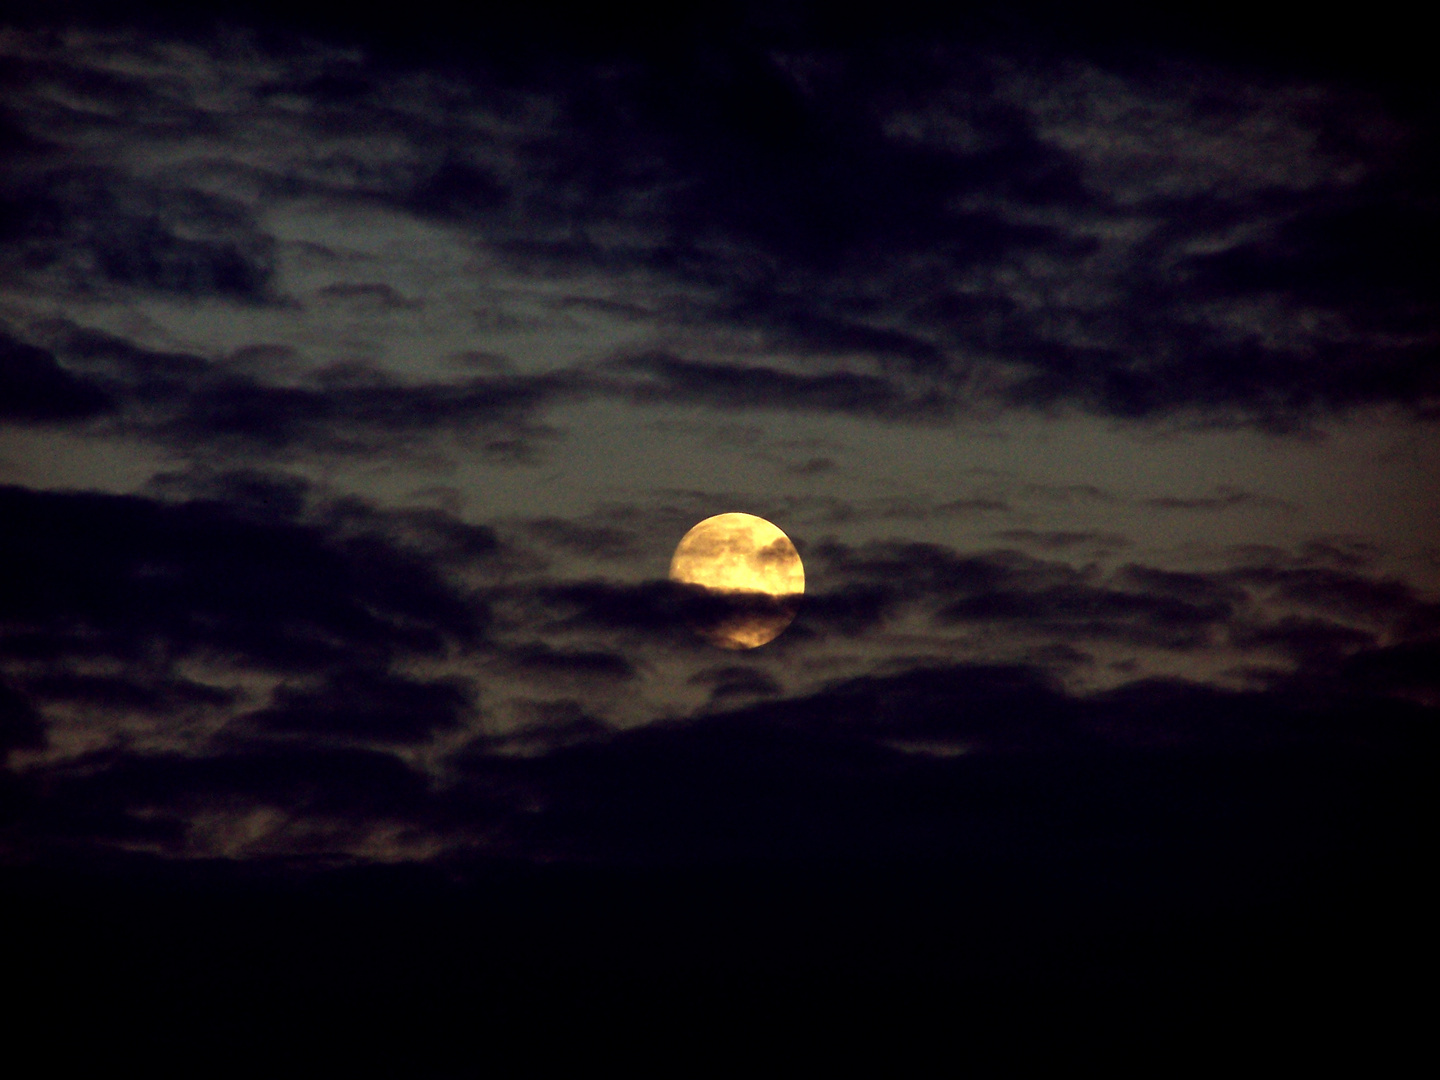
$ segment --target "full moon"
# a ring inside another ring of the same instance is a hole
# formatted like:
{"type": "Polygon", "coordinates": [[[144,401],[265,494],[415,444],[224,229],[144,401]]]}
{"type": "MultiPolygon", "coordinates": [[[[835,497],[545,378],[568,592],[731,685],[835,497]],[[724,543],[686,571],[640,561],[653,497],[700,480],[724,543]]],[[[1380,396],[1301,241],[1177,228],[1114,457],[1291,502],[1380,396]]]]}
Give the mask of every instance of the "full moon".
{"type": "Polygon", "coordinates": [[[735,650],[753,649],[775,639],[794,620],[804,588],[804,569],[799,554],[787,535],[768,520],[746,513],[726,513],[704,519],[689,530],[680,541],[671,560],[669,579],[687,590],[689,620],[700,637],[719,647],[735,650]]]}

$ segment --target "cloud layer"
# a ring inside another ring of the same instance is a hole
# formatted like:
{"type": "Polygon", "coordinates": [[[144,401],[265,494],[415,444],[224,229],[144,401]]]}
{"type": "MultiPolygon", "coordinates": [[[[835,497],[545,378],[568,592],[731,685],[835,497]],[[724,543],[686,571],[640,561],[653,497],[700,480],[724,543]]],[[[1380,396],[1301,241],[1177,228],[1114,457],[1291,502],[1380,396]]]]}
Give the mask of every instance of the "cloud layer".
{"type": "MultiPolygon", "coordinates": [[[[496,258],[520,290],[470,296],[471,317],[560,328],[581,315],[618,328],[619,371],[643,375],[632,399],[827,411],[910,421],[990,408],[1071,408],[1131,419],[1174,415],[1285,428],[1372,402],[1431,412],[1436,394],[1429,250],[1435,233],[1426,122],[1373,92],[1180,60],[1105,66],[1086,56],[1010,56],[991,45],[889,41],[837,54],[719,40],[694,56],[506,66],[479,58],[467,71],[391,63],[299,38],[159,36],[75,29],[57,37],[15,31],[6,40],[8,122],[19,150],[4,178],[9,282],[26,293],[99,301],[148,296],[254,305],[368,305],[397,328],[444,303],[432,283],[350,279],[302,287],[328,259],[332,278],[356,240],[408,221],[496,258]]],[[[389,412],[366,396],[395,394],[381,379],[345,389],[270,385],[252,376],[209,391],[186,433],[283,438],[298,425],[405,422],[403,401],[389,412]]],[[[540,404],[547,388],[505,383],[428,385],[409,379],[415,414],[480,422],[540,404]]]]}
{"type": "Polygon", "coordinates": [[[1183,573],[1127,564],[1107,575],[1005,550],[970,555],[912,542],[812,548],[808,557],[824,588],[809,597],[774,657],[727,667],[685,630],[689,600],[672,583],[569,580],[520,545],[435,513],[396,515],[236,477],[208,480],[210,497],[175,500],[4,490],[6,586],[0,616],[5,744],[27,785],[11,826],[26,843],[71,839],[178,855],[415,859],[443,853],[567,858],[814,857],[852,845],[961,844],[962,835],[863,791],[966,771],[972,758],[1257,752],[1335,743],[1386,750],[1416,739],[1440,698],[1433,674],[1440,609],[1406,586],[1319,552],[1211,573],[1183,573]],[[827,656],[858,647],[876,657],[871,673],[827,678],[827,656]],[[694,711],[678,715],[653,699],[688,666],[694,711]],[[725,806],[752,817],[712,835],[709,820],[725,806]],[[1149,675],[1141,657],[1194,672],[1191,677],[1149,675]],[[852,824],[836,807],[857,798],[852,824]],[[792,822],[774,834],[770,815],[792,822]]]}
{"type": "MultiPolygon", "coordinates": [[[[1440,699],[1432,552],[1386,550],[1383,528],[1350,509],[1344,537],[1317,525],[1345,482],[1252,483],[1250,464],[1351,424],[1388,477],[1419,477],[1384,516],[1421,520],[1436,406],[1434,109],[1400,85],[1157,46],[1139,33],[1119,46],[966,22],[865,32],[785,14],[678,17],[637,38],[610,25],[553,39],[514,13],[490,37],[375,30],[255,9],[220,25],[181,14],[154,21],[33,13],[0,33],[0,723],[6,844],[15,851],[78,850],[315,864],[489,858],[646,863],[916,857],[1113,845],[1160,851],[1205,801],[1255,762],[1309,762],[1275,788],[1312,825],[1327,813],[1311,764],[1356,754],[1382,771],[1423,748],[1440,699]],[[801,548],[809,591],[791,628],[759,654],[719,654],[685,629],[716,614],[662,573],[672,545],[697,519],[742,508],[775,516],[801,548]],[[1216,436],[1204,470],[1174,460],[1141,478],[1139,445],[1216,436]]],[[[1273,822],[1266,785],[1246,781],[1246,807],[1273,822]]]]}

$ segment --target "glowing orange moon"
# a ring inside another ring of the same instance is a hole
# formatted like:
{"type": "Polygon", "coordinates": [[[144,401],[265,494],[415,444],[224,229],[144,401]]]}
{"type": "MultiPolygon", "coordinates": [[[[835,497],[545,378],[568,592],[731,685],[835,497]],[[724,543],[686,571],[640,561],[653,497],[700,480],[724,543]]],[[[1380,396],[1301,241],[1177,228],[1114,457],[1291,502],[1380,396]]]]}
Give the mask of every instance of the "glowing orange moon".
{"type": "Polygon", "coordinates": [[[669,579],[685,589],[690,598],[689,613],[691,624],[704,639],[719,647],[735,650],[752,649],[773,640],[794,620],[804,588],[804,569],[799,554],[786,534],[768,520],[746,513],[726,513],[704,519],[689,530],[680,541],[671,560],[669,579]]]}

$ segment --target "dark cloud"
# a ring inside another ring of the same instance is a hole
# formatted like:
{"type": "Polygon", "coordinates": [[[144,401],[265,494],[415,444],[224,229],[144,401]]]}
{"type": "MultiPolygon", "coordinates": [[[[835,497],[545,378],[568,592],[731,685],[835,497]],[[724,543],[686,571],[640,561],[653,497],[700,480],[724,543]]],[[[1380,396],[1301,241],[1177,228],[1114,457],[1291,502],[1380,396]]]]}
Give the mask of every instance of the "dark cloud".
{"type": "Polygon", "coordinates": [[[525,592],[549,608],[559,625],[670,636],[683,621],[684,592],[668,581],[651,581],[634,584],[623,584],[600,580],[542,586],[525,592]]]}
{"type": "Polygon", "coordinates": [[[742,324],[757,324],[765,327],[779,347],[825,356],[856,355],[880,359],[887,368],[920,372],[940,373],[949,368],[949,361],[943,348],[935,341],[918,334],[877,327],[807,308],[796,298],[768,302],[758,297],[739,302],[725,312],[726,316],[742,324]],[[778,306],[787,301],[794,305],[788,309],[778,306]]]}
{"type": "Polygon", "coordinates": [[[1375,644],[1375,634],[1324,618],[1286,616],[1273,623],[1251,628],[1238,627],[1232,631],[1233,642],[1243,647],[1275,648],[1306,665],[1333,663],[1337,659],[1369,648],[1375,644]]]}
{"type": "Polygon", "coordinates": [[[379,510],[360,499],[334,499],[322,505],[317,517],[338,537],[354,538],[381,537],[390,545],[420,561],[450,568],[477,567],[493,568],[521,555],[502,543],[494,529],[486,525],[467,522],[444,510],[426,509],[379,510]]]}
{"type": "Polygon", "coordinates": [[[655,217],[677,265],[724,289],[715,319],[761,331],[775,348],[830,360],[851,353],[887,360],[933,379],[917,408],[889,382],[862,373],[794,375],[757,367],[748,385],[716,364],[651,360],[661,392],[710,401],[772,399],[893,416],[923,413],[972,392],[1023,407],[1073,406],[1132,419],[1184,413],[1285,428],[1327,411],[1382,401],[1428,409],[1436,398],[1434,312],[1425,298],[1426,271],[1407,271],[1434,226],[1422,160],[1433,131],[1423,123],[1410,128],[1364,96],[1324,84],[1270,86],[1234,70],[1108,67],[1080,54],[1034,67],[960,42],[919,51],[893,41],[844,56],[818,84],[796,79],[784,52],[729,41],[697,64],[644,66],[611,87],[560,152],[584,153],[592,131],[618,132],[686,183],[655,217]],[[1361,290],[1345,286],[1358,273],[1371,283],[1361,290]]]}
{"type": "Polygon", "coordinates": [[[141,348],[114,336],[88,331],[58,333],[59,351],[112,396],[124,429],[181,447],[191,453],[230,449],[269,453],[289,449],[372,451],[443,429],[478,435],[480,452],[503,459],[524,458],[550,434],[533,419],[546,405],[591,392],[584,374],[513,375],[501,373],[446,383],[402,384],[381,372],[363,369],[322,371],[296,385],[272,383],[237,364],[141,348]]]}
{"type": "Polygon", "coordinates": [[[493,439],[486,447],[505,456],[529,434],[521,422],[540,405],[567,389],[565,380],[551,377],[475,379],[465,384],[403,387],[382,380],[369,385],[322,388],[273,387],[248,378],[219,376],[200,385],[182,402],[173,420],[161,429],[164,435],[190,444],[233,441],[271,449],[294,445],[359,449],[439,427],[479,427],[496,423],[513,428],[512,434],[493,439]]]}
{"type": "Polygon", "coordinates": [[[215,365],[195,354],[147,349],[113,334],[61,324],[54,335],[56,352],[68,362],[124,396],[126,403],[147,407],[162,407],[184,396],[211,375],[215,365]]]}
{"type": "Polygon", "coordinates": [[[997,532],[995,537],[1008,541],[1031,544],[1049,550],[1064,550],[1080,547],[1100,547],[1113,549],[1128,546],[1129,540],[1118,534],[1089,531],[1055,530],[1011,529],[997,532]]]}
{"type": "Polygon", "coordinates": [[[150,492],[169,501],[199,500],[223,505],[225,512],[238,517],[263,521],[294,521],[306,507],[310,484],[294,476],[250,469],[215,471],[201,469],[182,473],[161,473],[152,478],[147,486],[150,492]]]}
{"type": "Polygon", "coordinates": [[[317,295],[328,300],[334,300],[361,308],[377,308],[383,310],[405,310],[423,307],[422,301],[405,298],[391,286],[383,283],[338,283],[324,287],[317,295]]]}
{"type": "Polygon", "coordinates": [[[513,768],[474,758],[468,765],[475,782],[518,784],[536,810],[515,824],[524,843],[567,857],[691,863],[762,859],[953,857],[962,852],[1003,851],[1016,858],[1113,843],[1163,846],[1228,821],[1239,830],[1295,812],[1298,799],[1311,807],[1324,782],[1303,796],[1280,774],[1339,737],[1353,748],[1411,744],[1426,716],[1377,701],[1332,702],[1320,708],[1284,694],[1228,692],[1178,681],[1147,681],[1091,698],[1072,697],[1034,668],[961,666],[851,680],[809,697],[764,703],[683,723],[654,725],[571,746],[513,768]],[[1208,767],[1232,776],[1232,787],[1207,774],[1208,767]],[[1268,767],[1272,787],[1258,781],[1268,767]]]}
{"type": "Polygon", "coordinates": [[[411,195],[409,203],[418,212],[446,219],[472,219],[502,207],[508,200],[509,193],[503,183],[493,172],[466,161],[450,159],[443,162],[420,181],[411,195]]]}
{"type": "Polygon", "coordinates": [[[108,285],[193,297],[214,296],[256,303],[270,298],[274,266],[273,240],[258,227],[243,204],[183,187],[169,188],[140,181],[116,169],[92,168],[38,174],[4,192],[0,215],[5,224],[5,265],[11,276],[44,274],[75,293],[92,293],[108,285]]]}
{"type": "Polygon", "coordinates": [[[980,513],[1005,513],[1013,508],[1007,500],[991,497],[970,497],[937,502],[897,496],[892,496],[867,503],[851,500],[842,502],[837,500],[827,510],[828,519],[839,522],[867,517],[884,520],[933,520],[980,513]]]}
{"type": "Polygon", "coordinates": [[[1153,644],[1169,648],[1194,648],[1209,644],[1214,628],[1230,614],[1230,608],[1222,602],[1199,605],[1176,599],[1093,586],[1077,581],[1044,586],[1034,590],[998,587],[977,589],[970,595],[947,605],[939,612],[942,619],[957,623],[1010,623],[1043,633],[1066,632],[1090,640],[1112,637],[1136,644],[1153,644]]]}
{"type": "Polygon", "coordinates": [[[766,641],[785,628],[805,606],[800,595],[774,596],[759,592],[740,591],[726,592],[665,580],[629,584],[601,581],[539,586],[519,597],[513,589],[504,591],[544,617],[550,628],[618,631],[638,640],[696,647],[701,637],[728,648],[731,642],[771,629],[766,641]]]}
{"type": "MultiPolygon", "coordinates": [[[[1272,75],[1179,51],[1125,59],[1086,36],[1022,43],[962,22],[922,34],[842,35],[844,46],[804,45],[804,31],[728,18],[696,37],[684,32],[656,53],[601,33],[604,47],[534,39],[516,56],[479,33],[459,67],[435,67],[434,43],[414,54],[369,35],[370,60],[278,35],[260,48],[275,70],[241,82],[224,110],[196,104],[216,64],[235,62],[224,42],[195,32],[191,62],[122,75],[102,54],[139,46],[122,35],[84,51],[37,47],[16,61],[40,90],[17,99],[23,138],[38,139],[44,118],[63,145],[85,146],[86,165],[14,165],[3,182],[10,274],[19,281],[259,302],[274,299],[278,243],[256,222],[255,193],[336,207],[360,201],[451,225],[524,273],[646,273],[651,285],[618,298],[560,296],[557,312],[588,303],[643,319],[682,309],[684,325],[742,334],[794,363],[650,356],[632,362],[637,399],[848,412],[891,420],[935,419],[962,407],[1076,408],[1133,419],[1176,416],[1294,430],[1329,412],[1383,402],[1430,414],[1440,393],[1428,252],[1434,232],[1433,109],[1311,72],[1272,75]],[[157,151],[181,132],[209,140],[205,162],[163,174],[114,161],[113,141],[128,136],[157,151]],[[277,130],[272,150],[257,158],[243,131],[277,130]]],[[[553,400],[553,388],[492,380],[463,387],[312,389],[217,378],[195,395],[179,430],[285,445],[322,429],[510,418],[553,400]]],[[[386,282],[360,280],[321,285],[318,300],[399,313],[430,302],[386,282]]]]}
{"type": "Polygon", "coordinates": [[[823,591],[807,594],[804,607],[805,616],[800,625],[788,632],[812,632],[817,628],[836,632],[848,636],[857,636],[877,627],[887,618],[895,613],[903,602],[903,597],[885,583],[872,582],[861,584],[846,584],[828,588],[823,591]]]}
{"type": "Polygon", "coordinates": [[[812,476],[834,472],[837,467],[836,462],[828,457],[813,457],[803,462],[790,466],[785,470],[790,474],[802,476],[812,476]]]}
{"type": "Polygon", "coordinates": [[[527,532],[547,544],[568,552],[585,556],[607,558],[621,556],[633,552],[636,542],[635,537],[628,531],[611,526],[579,523],[556,518],[545,518],[526,522],[524,526],[527,532]]]}
{"type": "Polygon", "coordinates": [[[822,544],[814,553],[843,585],[830,597],[821,595],[813,601],[814,614],[822,621],[833,619],[853,632],[901,606],[920,605],[944,624],[1009,625],[1039,634],[1057,634],[1082,640],[1114,639],[1171,648],[1193,648],[1207,644],[1233,614],[1236,592],[1200,575],[1169,575],[1132,567],[1110,579],[1065,563],[1040,560],[1009,551],[964,556],[936,545],[892,542],[854,549],[822,544]]]}
{"type": "MultiPolygon", "coordinates": [[[[625,862],[706,862],[798,853],[821,855],[848,847],[871,817],[873,799],[845,807],[840,793],[857,794],[850,786],[884,759],[883,752],[822,734],[791,732],[768,725],[735,723],[652,728],[561,749],[512,774],[544,810],[514,824],[520,842],[559,857],[594,857],[625,862]]],[[[495,776],[494,766],[483,759],[471,765],[477,783],[495,776]]]]}
{"type": "Polygon", "coordinates": [[[651,377],[627,387],[635,401],[696,403],[724,409],[773,408],[800,411],[836,412],[893,418],[934,419],[945,415],[953,406],[937,392],[914,394],[892,380],[878,376],[845,372],[814,375],[799,374],[761,367],[689,361],[666,356],[647,356],[622,362],[621,368],[645,373],[651,377]]]}
{"type": "MultiPolygon", "coordinates": [[[[877,744],[945,756],[945,750],[975,754],[1092,753],[1102,747],[1204,747],[1213,750],[1329,738],[1313,700],[1293,683],[1277,691],[1234,691],[1177,679],[1142,679],[1102,693],[1078,695],[1066,690],[1048,669],[1032,665],[948,665],[847,680],[808,697],[752,706],[742,714],[780,725],[842,733],[877,744]]],[[[1388,710],[1381,697],[1368,697],[1358,710],[1351,701],[1338,704],[1358,738],[1366,733],[1366,708],[1376,710],[1375,738],[1386,739],[1391,733],[1378,718],[1388,710]]]]}
{"type": "Polygon", "coordinates": [[[479,639],[484,608],[457,593],[427,564],[371,536],[335,540],[315,526],[258,522],[237,517],[215,503],[163,504],[136,497],[43,493],[13,487],[0,490],[5,588],[0,598],[5,653],[38,657],[98,655],[134,660],[156,653],[168,659],[199,655],[300,671],[411,652],[438,653],[479,639]]]}
{"type": "MultiPolygon", "coordinates": [[[[1424,640],[1440,625],[1432,604],[1407,584],[1371,571],[1363,559],[1339,566],[1325,549],[1266,564],[1188,572],[1136,563],[1082,566],[1007,549],[971,552],[926,543],[887,541],[853,546],[823,539],[806,547],[812,587],[798,606],[798,616],[775,648],[805,651],[834,637],[864,639],[902,626],[924,656],[952,654],[966,634],[977,633],[1003,656],[1028,658],[1059,673],[1091,665],[1098,645],[1186,653],[1203,665],[1228,656],[1225,662],[1268,681],[1292,670],[1339,662],[1384,640],[1424,640]]],[[[610,636],[619,633],[627,648],[698,646],[686,627],[703,631],[720,620],[793,615],[791,607],[762,597],[715,596],[662,581],[557,580],[544,577],[493,586],[486,595],[504,610],[507,626],[606,637],[594,660],[597,678],[612,665],[610,636]]],[[[584,654],[596,646],[570,645],[564,649],[514,655],[521,665],[581,668],[566,659],[577,648],[584,654]]],[[[1094,534],[1039,535],[1041,549],[1095,543],[1094,534]]]]}
{"type": "MultiPolygon", "coordinates": [[[[1238,693],[1176,680],[1146,680],[1098,695],[1074,696],[1040,668],[1022,665],[948,665],[846,680],[818,692],[617,733],[572,699],[533,703],[529,728],[472,742],[448,762],[446,784],[440,786],[387,753],[321,748],[305,738],[409,738],[408,732],[359,730],[391,705],[421,725],[453,716],[462,700],[432,684],[342,676],[314,694],[289,694],[267,715],[299,742],[260,748],[232,738],[203,755],[106,753],[48,767],[19,819],[27,834],[198,853],[229,845],[232,853],[333,858],[388,836],[396,852],[492,850],[532,857],[658,863],[769,859],[935,857],[982,851],[1041,858],[1048,845],[1165,844],[1215,817],[1254,827],[1256,807],[1216,808],[1217,790],[1229,801],[1242,789],[1216,784],[1201,762],[1244,775],[1245,800],[1263,796],[1262,772],[1281,786],[1263,797],[1285,802],[1298,796],[1275,771],[1339,743],[1352,755],[1414,744],[1434,709],[1389,695],[1429,673],[1424,650],[1378,653],[1345,694],[1318,696],[1298,686],[1238,693]],[[1383,668],[1385,697],[1371,694],[1383,668]]],[[[708,673],[718,695],[745,680],[747,695],[774,689],[734,668],[708,673]]]]}
{"type": "Polygon", "coordinates": [[[808,697],[752,706],[745,714],[787,726],[812,727],[883,745],[896,740],[947,740],[965,749],[995,752],[1037,751],[1085,743],[1087,737],[1073,720],[1074,704],[1045,670],[1028,666],[961,665],[950,667],[918,667],[900,674],[850,679],[808,697]]]}
{"type": "Polygon", "coordinates": [[[518,669],[529,674],[554,677],[574,676],[592,680],[629,680],[636,677],[634,665],[621,654],[599,650],[575,650],[557,649],[541,643],[511,648],[505,651],[506,659],[518,669]]]}
{"type": "Polygon", "coordinates": [[[86,419],[108,411],[112,402],[104,390],[64,370],[49,352],[0,335],[0,421],[17,422],[71,422],[86,419]]]}
{"type": "Polygon", "coordinates": [[[1253,493],[1227,488],[1220,488],[1213,495],[1189,497],[1165,496],[1150,497],[1141,501],[1141,505],[1157,509],[1172,510],[1223,510],[1243,506],[1284,506],[1280,500],[1259,496],[1253,493]]]}
{"type": "MultiPolygon", "coordinates": [[[[1385,195],[1306,211],[1264,240],[1198,262],[1197,287],[1232,299],[1280,292],[1313,309],[1343,313],[1349,339],[1377,341],[1370,362],[1362,365],[1345,340],[1316,342],[1316,347],[1280,357],[1255,348],[1248,359],[1257,366],[1246,380],[1271,382],[1277,397],[1281,394],[1333,408],[1356,402],[1395,401],[1415,404],[1432,415],[1439,390],[1434,309],[1420,297],[1433,286],[1435,272],[1425,255],[1440,232],[1440,223],[1430,209],[1422,207],[1417,192],[1389,190],[1385,195]]],[[[1433,177],[1415,177],[1411,181],[1433,187],[1433,177]]]]}
{"type": "Polygon", "coordinates": [[[698,673],[689,680],[692,684],[710,686],[712,701],[720,701],[726,698],[741,697],[772,696],[780,694],[781,687],[769,673],[753,667],[730,665],[698,673]]]}
{"type": "Polygon", "coordinates": [[[49,771],[46,780],[49,797],[26,808],[25,825],[39,833],[85,841],[121,842],[184,855],[192,844],[202,854],[211,843],[253,845],[261,854],[329,856],[362,839],[378,820],[417,825],[430,818],[428,781],[391,754],[355,749],[322,749],[311,747],[276,747],[199,757],[175,754],[93,756],[49,771]],[[232,838],[203,835],[207,819],[232,838]],[[247,836],[243,820],[256,813],[259,824],[247,836]]]}
{"type": "Polygon", "coordinates": [[[518,756],[536,758],[563,747],[608,740],[615,729],[583,702],[567,697],[547,700],[520,700],[515,711],[524,724],[520,728],[501,734],[478,737],[454,756],[451,763],[462,774],[481,778],[477,784],[459,787],[462,802],[480,795],[489,797],[495,806],[502,806],[507,801],[534,809],[537,790],[526,785],[519,771],[510,768],[507,760],[518,756]]]}
{"type": "MultiPolygon", "coordinates": [[[[575,696],[515,706],[518,730],[471,738],[431,776],[386,754],[325,749],[348,743],[415,746],[460,729],[477,713],[472,686],[403,672],[394,659],[476,643],[478,607],[442,588],[418,558],[364,530],[387,516],[358,508],[322,529],[288,503],[274,516],[231,514],[221,502],[45,495],[11,489],[4,518],[21,529],[4,562],[18,573],[5,592],[9,661],[34,664],[38,637],[49,634],[48,671],[24,676],[1,702],[12,748],[41,747],[47,709],[57,705],[130,715],[214,715],[235,705],[235,693],[163,673],[143,677],[136,657],[156,647],[174,656],[227,650],[245,663],[319,673],[276,685],[269,706],[240,715],[186,752],[127,745],[38,767],[18,813],[24,835],[188,854],[428,858],[438,851],[498,850],[527,857],[662,861],[900,853],[951,856],[1024,829],[1012,802],[959,794],[986,773],[979,760],[1097,763],[1116,753],[1261,754],[1336,740],[1371,746],[1408,738],[1434,702],[1430,641],[1380,647],[1364,620],[1412,626],[1425,608],[1412,594],[1334,567],[1183,573],[1130,564],[1105,576],[1002,551],[967,557],[930,544],[819,545],[813,553],[843,584],[806,604],[798,647],[825,629],[861,633],[907,605],[922,605],[944,625],[955,620],[1063,639],[1022,664],[909,663],[908,669],[848,678],[790,698],[768,672],[742,662],[697,674],[711,700],[695,717],[618,732],[575,696]],[[1089,696],[1068,689],[1058,674],[1089,660],[1063,642],[1125,641],[1190,650],[1204,634],[1291,659],[1269,674],[1269,690],[1239,692],[1175,680],[1145,680],[1089,696]],[[1263,585],[1301,607],[1347,595],[1354,622],[1257,608],[1253,590],[1263,585]],[[96,654],[117,657],[131,669],[124,677],[87,674],[62,665],[96,654]],[[39,562],[36,547],[88,570],[63,576],[39,562]],[[246,555],[217,561],[232,542],[246,555]],[[286,566],[293,576],[260,588],[286,566]]],[[[544,623],[701,648],[682,628],[692,599],[666,582],[506,585],[494,598],[533,611],[544,623]]],[[[638,675],[626,652],[534,642],[500,647],[494,656],[551,686],[627,683],[638,675]]],[[[1064,826],[1093,837],[1132,827],[1085,783],[1027,844],[1064,826]]],[[[253,475],[210,477],[211,493],[275,491],[253,475]]],[[[1140,800],[1162,814],[1193,812],[1154,791],[1140,800]]]]}
{"type": "Polygon", "coordinates": [[[1440,707],[1440,657],[1440,643],[1433,638],[1379,648],[1356,651],[1346,659],[1340,670],[1341,683],[1367,694],[1393,696],[1414,700],[1433,708],[1440,707]]]}
{"type": "Polygon", "coordinates": [[[1421,632],[1437,624],[1437,606],[1423,599],[1412,586],[1398,579],[1379,577],[1323,565],[1301,565],[1284,567],[1254,567],[1233,571],[1232,578],[1258,591],[1340,617],[1349,617],[1357,620],[1397,624],[1410,634],[1421,632]]]}
{"type": "Polygon", "coordinates": [[[1141,647],[1194,651],[1220,647],[1272,649],[1298,663],[1345,657],[1374,643],[1378,632],[1414,641],[1432,636],[1440,624],[1435,605],[1403,581],[1369,572],[1363,558],[1338,564],[1324,545],[1286,564],[1247,566],[1204,572],[1184,572],[1131,563],[1107,571],[1003,550],[964,554],[939,545],[892,541],[854,547],[823,541],[807,553],[827,587],[807,596],[798,631],[855,635],[869,632],[906,613],[925,613],[940,627],[986,627],[1021,637],[1077,646],[1110,641],[1141,647]]]}
{"type": "Polygon", "coordinates": [[[1213,574],[1158,569],[1137,564],[1126,564],[1115,573],[1116,581],[1126,587],[1155,596],[1181,600],[1201,604],[1222,601],[1233,603],[1241,600],[1241,594],[1235,587],[1213,574]]]}
{"type": "Polygon", "coordinates": [[[5,684],[0,682],[0,764],[11,749],[43,747],[45,740],[45,729],[40,715],[27,698],[5,684]]]}
{"type": "Polygon", "coordinates": [[[435,732],[458,726],[472,708],[470,688],[456,680],[423,681],[361,668],[330,673],[318,689],[279,688],[271,707],[241,718],[262,730],[325,739],[345,739],[402,744],[428,741],[435,732]]]}
{"type": "Polygon", "coordinates": [[[67,673],[51,674],[26,680],[26,687],[33,697],[42,702],[62,702],[85,706],[87,711],[100,710],[109,712],[171,714],[189,709],[223,706],[235,701],[235,692],[181,678],[144,678],[67,673]]]}

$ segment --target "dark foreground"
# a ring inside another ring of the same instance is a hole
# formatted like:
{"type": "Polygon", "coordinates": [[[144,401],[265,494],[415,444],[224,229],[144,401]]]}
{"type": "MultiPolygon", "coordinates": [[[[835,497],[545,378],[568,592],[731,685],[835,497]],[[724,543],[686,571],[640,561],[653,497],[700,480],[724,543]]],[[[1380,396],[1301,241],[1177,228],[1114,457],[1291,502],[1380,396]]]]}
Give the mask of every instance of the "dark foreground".
{"type": "Polygon", "coordinates": [[[21,1040],[41,1040],[52,1055],[155,1060],[177,1053],[268,1058],[298,1040],[323,1060],[399,1061],[407,1075],[467,1075],[488,1070],[501,1052],[523,1051],[531,1061],[573,1053],[663,1057],[678,1038],[690,1061],[733,1055],[778,1035],[806,1056],[876,1052],[891,1062],[929,1045],[964,1058],[1160,1054],[1159,1064],[1261,1051],[1274,1063],[1345,1057],[1372,1067],[1401,1052],[1421,1033],[1432,957],[1431,755],[1390,750],[1161,763],[1148,759],[1064,778],[1030,764],[974,776],[966,814],[935,808],[948,829],[973,830],[942,857],[699,861],[689,866],[492,863],[327,869],[69,856],[27,860],[3,870],[8,982],[24,992],[7,1017],[21,1040]]]}

